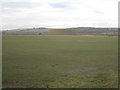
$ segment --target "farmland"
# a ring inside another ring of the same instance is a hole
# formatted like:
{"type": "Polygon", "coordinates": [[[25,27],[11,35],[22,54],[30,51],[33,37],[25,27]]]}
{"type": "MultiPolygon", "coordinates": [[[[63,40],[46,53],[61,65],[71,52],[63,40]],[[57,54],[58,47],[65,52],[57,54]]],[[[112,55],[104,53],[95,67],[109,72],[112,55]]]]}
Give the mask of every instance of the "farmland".
{"type": "Polygon", "coordinates": [[[47,88],[45,87],[54,88],[107,88],[113,88],[117,87],[117,83],[118,55],[118,40],[117,36],[95,36],[65,35],[3,35],[3,57],[2,55],[3,61],[2,60],[3,66],[3,88],[17,88],[21,87],[26,88],[47,88]]]}

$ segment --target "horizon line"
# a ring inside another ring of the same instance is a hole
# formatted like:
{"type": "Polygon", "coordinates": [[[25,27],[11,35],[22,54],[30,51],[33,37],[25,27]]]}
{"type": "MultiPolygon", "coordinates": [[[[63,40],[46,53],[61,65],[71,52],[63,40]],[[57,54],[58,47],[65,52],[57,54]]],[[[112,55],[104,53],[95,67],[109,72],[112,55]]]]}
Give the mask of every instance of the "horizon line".
{"type": "Polygon", "coordinates": [[[89,27],[91,26],[84,26],[78,27],[80,26],[76,27],[46,27],[42,26],[44,27],[40,26],[42,27],[27,27],[19,28],[7,29],[2,29],[1,27],[2,32],[4,30],[10,30],[23,29],[33,29],[40,28],[53,29],[63,29],[76,28],[120,28],[115,26],[114,27],[112,26],[106,26],[108,27],[104,26],[103,27],[93,26],[89,27]]]}

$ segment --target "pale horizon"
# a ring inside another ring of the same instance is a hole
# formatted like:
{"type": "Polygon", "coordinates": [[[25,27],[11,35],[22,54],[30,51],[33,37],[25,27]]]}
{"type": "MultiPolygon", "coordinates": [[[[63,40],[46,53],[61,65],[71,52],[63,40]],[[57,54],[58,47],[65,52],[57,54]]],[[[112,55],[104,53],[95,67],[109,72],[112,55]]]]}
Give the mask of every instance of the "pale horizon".
{"type": "Polygon", "coordinates": [[[49,0],[7,0],[1,0],[1,8],[0,17],[2,17],[2,19],[0,23],[2,28],[0,29],[5,30],[17,29],[26,28],[37,28],[41,27],[52,28],[62,28],[81,27],[92,27],[105,28],[103,27],[117,28],[118,26],[118,0],[76,0],[53,0],[55,1],[49,0]]]}

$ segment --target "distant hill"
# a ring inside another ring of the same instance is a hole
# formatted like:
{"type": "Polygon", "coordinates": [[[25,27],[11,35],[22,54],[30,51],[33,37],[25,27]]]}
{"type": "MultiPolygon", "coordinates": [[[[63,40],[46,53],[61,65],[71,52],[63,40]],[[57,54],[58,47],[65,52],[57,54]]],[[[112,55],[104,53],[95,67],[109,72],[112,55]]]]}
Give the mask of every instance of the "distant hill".
{"type": "Polygon", "coordinates": [[[57,29],[53,28],[55,29],[43,28],[36,28],[22,29],[8,30],[2,31],[2,34],[5,35],[118,35],[118,28],[101,28],[87,27],[78,27],[74,28],[69,28],[57,29]]]}
{"type": "Polygon", "coordinates": [[[118,33],[118,29],[116,28],[99,28],[85,27],[77,27],[79,28],[75,28],[61,29],[51,29],[49,30],[49,34],[54,34],[52,35],[57,34],[58,35],[63,34],[76,35],[99,35],[97,34],[102,35],[107,35],[105,34],[109,35],[107,34],[112,35],[117,35],[118,33]]]}
{"type": "Polygon", "coordinates": [[[47,35],[48,33],[48,29],[46,28],[31,28],[29,29],[20,29],[8,30],[2,31],[2,34],[5,35],[35,35],[33,34],[37,35],[41,35],[42,34],[47,35]]]}

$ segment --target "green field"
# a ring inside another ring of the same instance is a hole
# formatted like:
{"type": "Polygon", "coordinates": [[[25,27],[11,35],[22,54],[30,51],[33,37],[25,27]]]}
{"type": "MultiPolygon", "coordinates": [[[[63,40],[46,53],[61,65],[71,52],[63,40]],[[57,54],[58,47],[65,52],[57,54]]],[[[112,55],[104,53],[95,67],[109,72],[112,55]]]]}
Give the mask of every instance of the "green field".
{"type": "Polygon", "coordinates": [[[27,35],[4,35],[3,38],[3,70],[3,88],[16,88],[22,87],[25,88],[47,88],[45,87],[52,88],[109,88],[113,88],[118,86],[117,78],[118,64],[118,40],[117,36],[91,36],[59,35],[27,35]]]}

